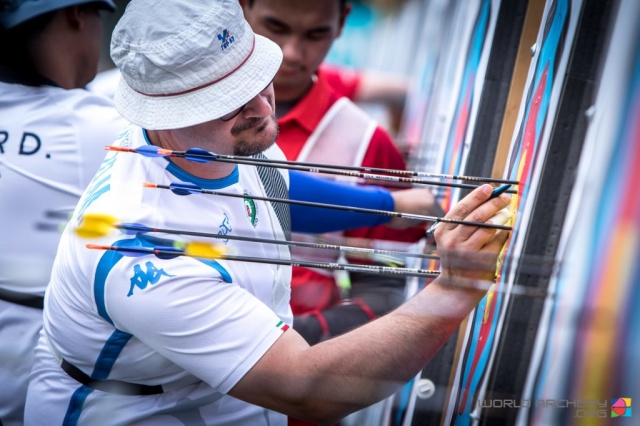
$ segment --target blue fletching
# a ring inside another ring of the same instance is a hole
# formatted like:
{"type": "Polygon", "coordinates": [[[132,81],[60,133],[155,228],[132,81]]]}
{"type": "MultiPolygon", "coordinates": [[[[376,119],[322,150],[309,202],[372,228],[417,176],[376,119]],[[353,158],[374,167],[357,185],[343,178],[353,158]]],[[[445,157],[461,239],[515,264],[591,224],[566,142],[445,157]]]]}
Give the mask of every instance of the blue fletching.
{"type": "Polygon", "coordinates": [[[215,155],[203,149],[199,148],[189,148],[185,153],[184,158],[192,162],[205,163],[211,162],[216,160],[215,155]]]}
{"type": "Polygon", "coordinates": [[[170,253],[154,253],[156,257],[160,258],[161,259],[172,259],[179,256],[184,255],[184,250],[173,247],[167,246],[156,246],[152,249],[167,252],[172,252],[170,253]]]}
{"type": "Polygon", "coordinates": [[[153,253],[149,248],[133,247],[120,247],[116,250],[125,256],[130,257],[139,257],[148,255],[153,253]]]}
{"type": "Polygon", "coordinates": [[[198,193],[202,190],[198,186],[188,183],[179,183],[175,182],[170,184],[170,190],[176,194],[184,196],[189,195],[194,193],[198,193]]]}
{"type": "Polygon", "coordinates": [[[159,147],[151,145],[145,145],[135,149],[136,153],[149,157],[158,157],[162,156],[162,155],[158,153],[158,151],[159,147]]]}
{"type": "Polygon", "coordinates": [[[123,223],[117,226],[119,227],[120,231],[127,235],[134,235],[138,233],[142,233],[153,232],[153,229],[144,225],[137,223],[123,223]]]}

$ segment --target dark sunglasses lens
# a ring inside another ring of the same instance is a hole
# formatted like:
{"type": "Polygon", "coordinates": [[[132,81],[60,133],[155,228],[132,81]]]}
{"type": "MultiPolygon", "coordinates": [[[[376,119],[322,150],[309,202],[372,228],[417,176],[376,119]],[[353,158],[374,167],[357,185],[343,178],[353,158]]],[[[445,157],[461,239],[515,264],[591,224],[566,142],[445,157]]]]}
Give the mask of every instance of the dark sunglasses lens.
{"type": "Polygon", "coordinates": [[[231,112],[220,117],[220,120],[224,122],[229,121],[235,117],[243,110],[244,106],[244,105],[232,111],[231,112]]]}

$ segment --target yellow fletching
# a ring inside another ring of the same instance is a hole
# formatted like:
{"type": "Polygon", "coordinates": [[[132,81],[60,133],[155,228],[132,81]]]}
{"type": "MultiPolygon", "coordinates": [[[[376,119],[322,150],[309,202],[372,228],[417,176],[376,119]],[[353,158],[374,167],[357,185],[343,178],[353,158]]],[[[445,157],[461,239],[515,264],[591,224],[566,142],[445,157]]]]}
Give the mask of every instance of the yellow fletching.
{"type": "Polygon", "coordinates": [[[215,259],[226,254],[226,247],[222,245],[214,245],[202,242],[191,242],[186,245],[185,253],[191,256],[205,258],[210,258],[215,259]]]}
{"type": "Polygon", "coordinates": [[[87,214],[82,217],[80,225],[75,229],[75,233],[82,238],[99,238],[108,235],[112,230],[117,221],[113,216],[102,214],[95,214],[87,214]]]}

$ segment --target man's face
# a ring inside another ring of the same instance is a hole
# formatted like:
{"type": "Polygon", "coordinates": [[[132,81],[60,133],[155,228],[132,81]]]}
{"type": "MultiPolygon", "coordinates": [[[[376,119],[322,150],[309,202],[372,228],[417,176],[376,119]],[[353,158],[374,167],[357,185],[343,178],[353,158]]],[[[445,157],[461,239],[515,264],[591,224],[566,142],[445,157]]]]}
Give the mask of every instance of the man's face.
{"type": "Polygon", "coordinates": [[[232,126],[230,130],[230,134],[234,139],[233,155],[242,156],[251,156],[259,153],[267,149],[275,143],[278,134],[277,121],[275,114],[275,98],[273,85],[271,82],[266,88],[244,106],[238,116],[231,120],[232,126]]]}
{"type": "Polygon", "coordinates": [[[292,96],[300,96],[305,92],[311,83],[312,76],[324,59],[334,39],[339,36],[346,16],[340,9],[340,2],[336,0],[254,0],[253,6],[249,6],[248,0],[244,2],[244,9],[245,17],[255,32],[270,39],[279,45],[283,52],[283,61],[274,81],[279,100],[293,100],[292,96]]]}
{"type": "Polygon", "coordinates": [[[264,151],[270,147],[275,143],[278,133],[275,113],[261,119],[257,118],[246,119],[246,120],[241,119],[231,128],[231,135],[235,137],[233,151],[233,155],[238,156],[251,156],[264,151]]]}
{"type": "Polygon", "coordinates": [[[192,146],[200,147],[224,155],[251,156],[260,153],[273,145],[277,137],[277,121],[275,115],[275,101],[273,85],[269,84],[265,89],[248,102],[236,116],[226,122],[218,119],[181,129],[176,131],[181,134],[180,139],[192,146]]]}

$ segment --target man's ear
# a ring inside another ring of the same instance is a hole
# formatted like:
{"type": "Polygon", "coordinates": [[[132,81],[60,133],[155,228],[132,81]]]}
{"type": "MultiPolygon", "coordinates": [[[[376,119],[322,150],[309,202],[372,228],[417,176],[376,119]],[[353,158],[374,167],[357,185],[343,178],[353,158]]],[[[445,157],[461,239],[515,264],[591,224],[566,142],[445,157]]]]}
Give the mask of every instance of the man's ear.
{"type": "Polygon", "coordinates": [[[82,10],[80,6],[76,5],[65,8],[64,12],[66,17],[66,19],[70,26],[75,29],[81,29],[85,24],[84,15],[82,10]]]}
{"type": "Polygon", "coordinates": [[[246,10],[250,8],[249,0],[239,0],[239,2],[243,10],[246,10]]]}
{"type": "Polygon", "coordinates": [[[338,38],[341,34],[347,18],[351,11],[352,11],[352,7],[351,3],[347,2],[345,6],[341,12],[339,25],[338,36],[337,34],[338,38]]]}

